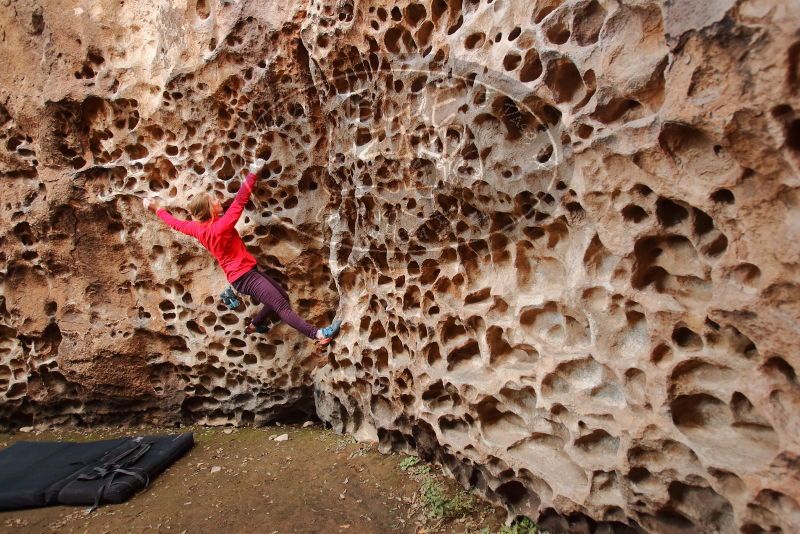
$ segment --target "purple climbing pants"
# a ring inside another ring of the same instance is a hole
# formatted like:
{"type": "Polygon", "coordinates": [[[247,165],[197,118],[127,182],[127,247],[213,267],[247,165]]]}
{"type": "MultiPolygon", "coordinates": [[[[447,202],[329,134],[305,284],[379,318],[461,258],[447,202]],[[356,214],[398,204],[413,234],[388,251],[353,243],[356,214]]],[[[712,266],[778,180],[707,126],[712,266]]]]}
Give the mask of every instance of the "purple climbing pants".
{"type": "Polygon", "coordinates": [[[274,311],[278,314],[282,321],[291,326],[311,339],[315,339],[317,328],[311,325],[298,316],[293,310],[289,301],[289,296],[277,282],[267,275],[254,268],[235,280],[232,284],[237,291],[251,296],[264,305],[264,306],[252,320],[253,325],[261,325],[270,311],[274,311]]]}

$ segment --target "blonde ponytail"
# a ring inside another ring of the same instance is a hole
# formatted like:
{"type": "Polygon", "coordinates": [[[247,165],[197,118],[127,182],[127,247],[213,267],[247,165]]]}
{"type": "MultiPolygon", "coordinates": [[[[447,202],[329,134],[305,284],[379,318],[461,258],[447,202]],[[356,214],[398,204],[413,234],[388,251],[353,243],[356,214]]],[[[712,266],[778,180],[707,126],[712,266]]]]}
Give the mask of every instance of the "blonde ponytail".
{"type": "Polygon", "coordinates": [[[210,195],[206,193],[201,193],[193,197],[189,204],[189,210],[193,219],[202,222],[211,219],[213,211],[212,210],[212,204],[210,195]]]}

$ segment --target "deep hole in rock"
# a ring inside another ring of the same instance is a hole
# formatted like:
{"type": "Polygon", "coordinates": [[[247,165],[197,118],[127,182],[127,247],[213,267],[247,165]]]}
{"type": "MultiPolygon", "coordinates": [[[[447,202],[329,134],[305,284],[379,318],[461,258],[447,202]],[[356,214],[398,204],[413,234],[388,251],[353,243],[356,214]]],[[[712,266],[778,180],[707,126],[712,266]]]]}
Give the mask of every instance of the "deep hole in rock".
{"type": "Polygon", "coordinates": [[[552,91],[557,102],[567,102],[572,100],[575,94],[579,92],[583,87],[583,81],[579,71],[572,61],[566,58],[559,58],[550,61],[547,66],[545,77],[545,83],[552,91]]]}

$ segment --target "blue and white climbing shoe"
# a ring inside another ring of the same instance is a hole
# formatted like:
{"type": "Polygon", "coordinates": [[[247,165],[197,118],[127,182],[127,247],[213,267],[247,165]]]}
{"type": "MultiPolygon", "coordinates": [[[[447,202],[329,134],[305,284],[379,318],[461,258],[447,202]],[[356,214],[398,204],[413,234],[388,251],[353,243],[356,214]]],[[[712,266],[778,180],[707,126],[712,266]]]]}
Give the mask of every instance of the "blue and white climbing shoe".
{"type": "Polygon", "coordinates": [[[320,345],[326,345],[331,342],[332,338],[338,333],[341,325],[341,320],[335,320],[330,326],[325,327],[320,330],[323,337],[316,342],[320,345]]]}
{"type": "Polygon", "coordinates": [[[222,301],[228,308],[232,310],[238,308],[240,304],[240,302],[236,296],[232,287],[228,286],[220,295],[222,301]]]}
{"type": "Polygon", "coordinates": [[[268,332],[268,327],[265,325],[256,325],[251,323],[246,326],[245,332],[248,334],[260,333],[261,334],[268,332]]]}

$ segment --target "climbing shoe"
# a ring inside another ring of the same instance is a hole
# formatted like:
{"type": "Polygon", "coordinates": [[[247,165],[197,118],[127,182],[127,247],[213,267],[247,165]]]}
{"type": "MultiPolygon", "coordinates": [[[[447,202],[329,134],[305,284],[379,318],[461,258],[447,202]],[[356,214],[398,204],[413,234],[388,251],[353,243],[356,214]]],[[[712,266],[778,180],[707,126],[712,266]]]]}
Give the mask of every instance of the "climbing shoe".
{"type": "Polygon", "coordinates": [[[267,325],[256,325],[251,323],[246,326],[245,331],[247,334],[260,333],[262,334],[268,331],[267,325]]]}
{"type": "Polygon", "coordinates": [[[232,310],[238,308],[240,304],[240,302],[236,296],[232,287],[228,286],[220,295],[222,301],[228,308],[232,310]]]}
{"type": "Polygon", "coordinates": [[[323,338],[316,342],[320,345],[326,345],[331,342],[332,338],[337,334],[340,328],[341,324],[341,320],[335,320],[332,324],[328,326],[321,329],[321,331],[323,338]]]}

